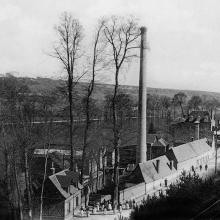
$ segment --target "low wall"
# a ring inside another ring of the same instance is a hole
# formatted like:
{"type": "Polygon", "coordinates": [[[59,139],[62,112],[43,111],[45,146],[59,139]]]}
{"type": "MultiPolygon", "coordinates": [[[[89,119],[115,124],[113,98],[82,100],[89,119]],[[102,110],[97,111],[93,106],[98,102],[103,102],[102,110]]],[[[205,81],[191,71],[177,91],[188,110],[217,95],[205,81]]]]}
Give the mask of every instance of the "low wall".
{"type": "Polygon", "coordinates": [[[158,196],[160,191],[166,192],[165,191],[167,187],[165,185],[165,178],[167,181],[167,186],[168,186],[172,183],[174,183],[179,176],[181,174],[178,172],[174,172],[174,173],[168,176],[152,182],[147,184],[144,182],[125,189],[120,191],[119,197],[120,199],[120,203],[124,204],[127,200],[128,201],[135,199],[136,202],[140,201],[146,198],[148,197],[146,196],[151,196],[155,195],[158,196]]]}
{"type": "Polygon", "coordinates": [[[144,196],[142,195],[146,194],[146,190],[145,185],[147,184],[143,183],[139,183],[141,184],[138,184],[134,186],[130,187],[120,191],[119,193],[120,203],[125,203],[127,201],[132,200],[140,196],[144,196]]]}

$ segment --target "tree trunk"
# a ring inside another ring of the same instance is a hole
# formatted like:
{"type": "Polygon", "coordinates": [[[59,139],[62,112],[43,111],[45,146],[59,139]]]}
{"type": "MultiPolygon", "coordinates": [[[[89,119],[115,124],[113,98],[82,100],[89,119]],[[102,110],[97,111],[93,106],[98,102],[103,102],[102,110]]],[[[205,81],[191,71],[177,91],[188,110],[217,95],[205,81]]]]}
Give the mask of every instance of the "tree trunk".
{"type": "Polygon", "coordinates": [[[73,84],[72,80],[73,80],[70,73],[69,72],[68,83],[68,91],[69,107],[69,116],[70,120],[69,129],[70,147],[71,151],[70,160],[70,170],[74,171],[75,170],[74,163],[74,154],[73,137],[73,100],[72,96],[73,84]]]}
{"type": "Polygon", "coordinates": [[[8,154],[8,150],[6,146],[5,145],[5,150],[4,155],[5,153],[4,157],[5,155],[5,173],[6,187],[6,191],[7,189],[6,194],[9,199],[10,186],[9,188],[10,185],[9,176],[9,165],[8,154]]]}
{"type": "Polygon", "coordinates": [[[85,164],[86,155],[87,143],[88,133],[90,122],[90,108],[89,104],[90,100],[89,101],[90,96],[88,95],[86,102],[86,124],[84,132],[83,147],[82,162],[81,177],[81,184],[83,184],[84,166],[85,164]]]}
{"type": "Polygon", "coordinates": [[[99,156],[97,164],[97,174],[96,187],[96,192],[98,192],[99,188],[99,170],[100,164],[99,166],[100,160],[99,158],[100,158],[100,154],[99,156]]]}
{"type": "Polygon", "coordinates": [[[115,157],[114,174],[114,193],[113,198],[114,204],[114,209],[117,209],[119,202],[119,188],[119,175],[118,171],[119,165],[119,132],[117,124],[116,106],[116,100],[118,89],[118,79],[119,69],[116,68],[115,81],[114,93],[112,101],[112,110],[113,124],[114,142],[115,157]]]}
{"type": "Polygon", "coordinates": [[[104,161],[104,162],[102,162],[103,178],[102,179],[102,185],[105,186],[105,162],[104,159],[105,161],[105,157],[103,155],[102,157],[102,161],[104,161]]]}
{"type": "MultiPolygon", "coordinates": [[[[41,192],[40,199],[40,220],[42,220],[43,212],[43,202],[44,186],[46,178],[47,168],[48,154],[50,147],[50,142],[49,140],[49,144],[47,152],[45,156],[44,172],[44,176],[43,179],[41,192]]],[[[46,149],[44,144],[44,146],[44,152],[46,149]]],[[[49,134],[50,136],[50,133],[49,134]]]]}
{"type": "Polygon", "coordinates": [[[29,171],[28,156],[28,151],[25,147],[24,151],[25,163],[25,179],[27,194],[28,210],[28,215],[30,220],[32,220],[32,206],[31,195],[30,184],[29,171]]]}
{"type": "Polygon", "coordinates": [[[20,220],[23,220],[23,207],[21,197],[19,183],[18,185],[17,171],[15,159],[15,156],[14,158],[13,166],[14,170],[14,175],[16,188],[18,200],[17,203],[18,201],[19,216],[20,220]]]}
{"type": "Polygon", "coordinates": [[[180,104],[182,115],[182,117],[184,117],[184,113],[183,108],[181,102],[180,104]]]}

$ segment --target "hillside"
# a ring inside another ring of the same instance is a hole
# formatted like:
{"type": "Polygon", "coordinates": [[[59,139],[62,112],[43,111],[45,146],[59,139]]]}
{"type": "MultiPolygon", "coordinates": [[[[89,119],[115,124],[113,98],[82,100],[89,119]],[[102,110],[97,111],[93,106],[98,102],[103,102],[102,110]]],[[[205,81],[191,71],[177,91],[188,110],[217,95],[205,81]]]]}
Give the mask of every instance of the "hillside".
{"type": "MultiPolygon", "coordinates": [[[[18,78],[21,80],[25,82],[29,87],[33,93],[39,93],[50,92],[60,86],[64,86],[66,81],[62,80],[56,80],[48,78],[39,78],[41,77],[34,78],[30,78],[24,77],[26,78],[18,78]]],[[[147,91],[148,91],[149,94],[166,95],[166,96],[173,97],[177,92],[182,91],[187,95],[187,99],[194,95],[205,96],[207,96],[207,98],[215,98],[219,100],[220,102],[220,93],[214,92],[201,91],[189,90],[164,89],[159,88],[153,88],[149,87],[147,91]]],[[[97,83],[95,89],[94,93],[94,97],[98,102],[102,102],[104,99],[105,95],[110,94],[113,92],[113,85],[109,84],[105,84],[97,83]]],[[[138,94],[138,87],[136,86],[135,86],[124,85],[120,86],[121,91],[131,95],[133,99],[133,100],[137,100],[138,94]]],[[[88,84],[82,82],[77,84],[76,89],[80,95],[84,95],[88,84]]]]}

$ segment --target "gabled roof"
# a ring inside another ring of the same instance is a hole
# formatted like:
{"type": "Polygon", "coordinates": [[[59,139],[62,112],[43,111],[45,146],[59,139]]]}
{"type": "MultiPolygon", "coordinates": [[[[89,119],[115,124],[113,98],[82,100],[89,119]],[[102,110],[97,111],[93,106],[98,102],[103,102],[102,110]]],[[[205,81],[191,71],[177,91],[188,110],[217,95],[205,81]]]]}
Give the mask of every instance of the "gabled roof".
{"type": "Polygon", "coordinates": [[[144,162],[145,163],[139,163],[138,165],[140,169],[145,182],[145,183],[149,183],[156,180],[163,178],[170,175],[170,174],[174,172],[174,168],[171,170],[169,166],[170,163],[167,157],[163,155],[152,160],[144,162]],[[157,164],[157,160],[159,160],[159,166],[158,173],[156,168],[157,164]]]}
{"type": "Polygon", "coordinates": [[[65,188],[70,186],[71,184],[71,177],[67,176],[60,175],[56,175],[56,177],[62,188],[65,188]]]}
{"type": "Polygon", "coordinates": [[[56,176],[56,174],[53,175],[49,177],[49,178],[54,185],[60,193],[64,198],[67,198],[71,195],[63,189],[61,185],[56,176]]]}
{"type": "Polygon", "coordinates": [[[79,172],[76,172],[67,170],[66,172],[65,170],[66,175],[71,178],[72,182],[75,183],[79,182],[79,178],[80,176],[79,172]]]}
{"type": "Polygon", "coordinates": [[[135,179],[137,179],[146,182],[144,183],[149,183],[155,181],[159,179],[165,178],[165,177],[170,175],[171,173],[175,172],[175,168],[173,167],[172,169],[169,167],[170,163],[167,157],[163,155],[152,160],[147,161],[143,163],[139,163],[133,172],[129,175],[129,180],[127,181],[131,180],[132,182],[137,180],[134,180],[134,176],[136,176],[135,179]],[[157,171],[157,159],[159,162],[159,168],[157,171]]]}
{"type": "Polygon", "coordinates": [[[175,146],[172,150],[177,161],[178,162],[182,162],[190,159],[197,156],[195,152],[193,150],[187,142],[186,144],[180,145],[176,147],[175,146]]]}
{"type": "Polygon", "coordinates": [[[67,169],[50,176],[49,177],[49,178],[54,185],[58,190],[64,198],[68,198],[69,197],[73,194],[77,192],[78,190],[83,188],[81,184],[78,182],[77,182],[79,179],[79,173],[71,171],[70,171],[67,169]],[[79,188],[77,188],[71,184],[73,183],[77,183],[78,187],[79,188]],[[70,187],[70,191],[68,193],[65,189],[67,188],[70,187]]]}
{"type": "Polygon", "coordinates": [[[191,142],[172,148],[173,153],[177,161],[178,162],[182,162],[190,159],[201,155],[211,150],[211,148],[207,143],[207,139],[205,138],[203,139],[201,139],[191,142]]]}
{"type": "Polygon", "coordinates": [[[152,145],[153,146],[161,146],[165,147],[169,144],[162,138],[158,138],[160,139],[156,138],[152,145]]]}

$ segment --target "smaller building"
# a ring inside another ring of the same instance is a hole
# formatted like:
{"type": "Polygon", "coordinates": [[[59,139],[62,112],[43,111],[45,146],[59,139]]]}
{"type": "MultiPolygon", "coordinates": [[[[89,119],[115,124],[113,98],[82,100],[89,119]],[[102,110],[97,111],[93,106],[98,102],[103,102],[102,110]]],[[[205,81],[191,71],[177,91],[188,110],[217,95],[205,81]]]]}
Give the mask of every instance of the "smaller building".
{"type": "MultiPolygon", "coordinates": [[[[38,148],[40,149],[35,149],[34,154],[32,170],[33,179],[33,188],[37,190],[40,187],[43,180],[44,173],[44,169],[46,158],[47,154],[47,161],[46,176],[50,176],[52,173],[51,169],[54,169],[57,173],[65,169],[69,168],[70,154],[70,150],[56,149],[42,149],[38,148]]],[[[84,168],[84,183],[87,184],[89,183],[91,187],[91,191],[94,192],[103,188],[103,167],[106,163],[106,156],[100,150],[100,155],[96,155],[96,159],[92,154],[86,162],[84,168]]],[[[75,151],[74,160],[76,163],[76,167],[80,172],[82,165],[82,150],[75,151]]]]}
{"type": "Polygon", "coordinates": [[[136,184],[144,182],[147,184],[153,183],[154,182],[159,180],[161,185],[165,184],[164,179],[165,178],[170,175],[176,171],[175,167],[173,167],[173,163],[170,161],[169,161],[167,157],[163,155],[154,159],[147,161],[143,163],[139,163],[131,174],[127,177],[125,187],[128,185],[136,184]]]}
{"type": "Polygon", "coordinates": [[[44,188],[43,213],[43,219],[54,219],[67,220],[73,218],[74,211],[78,210],[81,206],[81,199],[83,186],[79,182],[79,173],[77,172],[70,171],[67,169],[60,172],[56,173],[52,175],[46,180],[44,188]]]}
{"type": "Polygon", "coordinates": [[[133,171],[127,177],[123,179],[124,183],[123,189],[120,192],[120,201],[121,203],[125,203],[127,201],[134,199],[137,201],[147,197],[147,196],[151,196],[159,189],[163,189],[163,188],[168,186],[175,178],[177,174],[176,175],[176,170],[173,165],[173,162],[168,160],[168,158],[164,155],[148,161],[147,161],[143,163],[139,163],[133,171]]]}
{"type": "Polygon", "coordinates": [[[207,144],[207,140],[208,139],[205,138],[190,142],[189,142],[185,144],[175,147],[171,149],[167,152],[167,156],[170,160],[174,161],[174,167],[179,171],[185,170],[188,171],[190,170],[195,171],[199,171],[202,169],[208,168],[208,163],[209,159],[213,156],[213,151],[212,147],[207,144]]]}
{"type": "Polygon", "coordinates": [[[154,141],[152,143],[148,143],[147,146],[147,160],[150,160],[156,158],[160,156],[165,155],[166,151],[167,152],[169,148],[169,143],[161,137],[157,135],[155,135],[154,141]]]}
{"type": "MultiPolygon", "coordinates": [[[[137,133],[133,133],[128,136],[124,137],[122,137],[122,143],[119,149],[120,159],[120,167],[126,168],[128,164],[136,164],[136,157],[133,155],[136,155],[137,141],[137,133]],[[125,138],[128,141],[124,141],[125,138]]],[[[165,137],[164,136],[166,135],[158,134],[147,134],[146,140],[147,144],[147,160],[150,160],[156,158],[156,157],[164,155],[165,153],[169,148],[169,144],[165,137]]]]}

